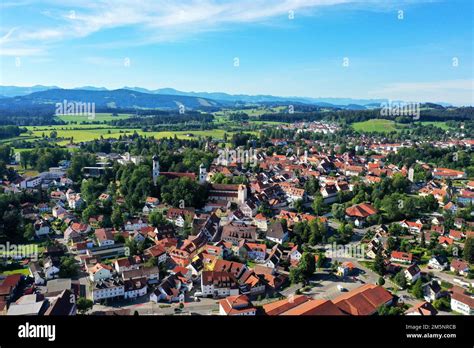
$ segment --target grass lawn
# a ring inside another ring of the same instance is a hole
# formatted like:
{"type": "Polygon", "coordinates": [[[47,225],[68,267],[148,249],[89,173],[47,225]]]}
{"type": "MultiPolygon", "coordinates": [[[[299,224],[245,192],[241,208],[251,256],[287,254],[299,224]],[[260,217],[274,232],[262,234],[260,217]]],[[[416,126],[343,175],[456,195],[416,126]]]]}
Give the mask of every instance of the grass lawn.
{"type": "Polygon", "coordinates": [[[29,276],[30,274],[29,269],[27,268],[22,268],[20,269],[19,269],[7,271],[2,272],[2,275],[23,274],[21,275],[29,276]]]}
{"type": "MultiPolygon", "coordinates": [[[[73,126],[51,126],[32,129],[33,134],[37,139],[41,138],[43,134],[48,135],[52,130],[56,130],[58,139],[57,144],[63,146],[69,143],[72,136],[74,143],[91,141],[102,137],[106,139],[109,138],[119,138],[120,136],[131,135],[135,132],[140,135],[149,137],[153,137],[157,139],[173,137],[176,135],[179,139],[195,139],[199,137],[211,137],[215,139],[224,139],[224,133],[227,133],[230,138],[234,132],[227,132],[221,129],[203,130],[175,131],[167,131],[145,132],[140,129],[124,128],[117,128],[104,125],[99,125],[95,126],[91,125],[82,125],[83,129],[70,129],[73,127],[78,127],[75,125],[73,126]]],[[[257,132],[245,132],[252,134],[257,134],[257,132]]]]}
{"type": "Polygon", "coordinates": [[[401,126],[395,122],[391,120],[381,119],[372,119],[362,122],[357,122],[352,124],[353,129],[359,132],[377,132],[386,133],[399,130],[401,126]]]}
{"type": "Polygon", "coordinates": [[[95,118],[90,120],[87,116],[69,115],[58,116],[58,118],[68,123],[73,122],[82,123],[82,122],[86,123],[95,122],[106,122],[110,121],[124,119],[129,118],[132,116],[129,114],[117,114],[117,116],[114,116],[110,113],[96,113],[95,118]]]}
{"type": "Polygon", "coordinates": [[[19,254],[25,255],[38,252],[38,254],[42,253],[45,249],[45,247],[38,244],[37,244],[31,243],[33,244],[24,244],[20,245],[14,244],[10,244],[9,248],[5,248],[2,248],[3,250],[0,250],[0,255],[3,256],[9,256],[19,254]]]}
{"type": "Polygon", "coordinates": [[[447,122],[433,121],[423,121],[416,124],[427,125],[432,125],[440,128],[444,130],[448,130],[451,128],[445,123],[447,122]]]}

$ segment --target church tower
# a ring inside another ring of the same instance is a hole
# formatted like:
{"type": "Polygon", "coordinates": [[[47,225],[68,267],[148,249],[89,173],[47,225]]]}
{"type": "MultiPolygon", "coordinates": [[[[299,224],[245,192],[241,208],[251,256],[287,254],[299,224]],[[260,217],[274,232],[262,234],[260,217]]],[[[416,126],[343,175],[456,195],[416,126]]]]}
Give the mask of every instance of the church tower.
{"type": "Polygon", "coordinates": [[[206,182],[207,176],[207,171],[203,163],[201,163],[201,165],[199,167],[199,184],[204,184],[206,182]]]}
{"type": "Polygon", "coordinates": [[[159,177],[160,173],[160,168],[158,158],[155,154],[152,158],[153,162],[152,172],[153,180],[154,185],[156,186],[158,177],[159,177]]]}

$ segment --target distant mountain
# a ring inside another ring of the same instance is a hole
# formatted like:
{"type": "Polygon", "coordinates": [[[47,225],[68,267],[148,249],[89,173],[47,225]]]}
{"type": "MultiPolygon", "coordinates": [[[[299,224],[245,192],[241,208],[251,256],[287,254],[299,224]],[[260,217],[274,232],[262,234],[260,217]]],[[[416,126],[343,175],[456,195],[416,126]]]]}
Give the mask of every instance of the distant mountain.
{"type": "Polygon", "coordinates": [[[64,101],[72,102],[95,103],[96,108],[104,107],[113,108],[174,109],[178,109],[181,104],[187,109],[191,109],[220,106],[218,102],[209,99],[196,97],[173,95],[167,95],[143,93],[125,89],[111,90],[113,91],[105,90],[61,89],[49,89],[44,91],[36,92],[23,96],[1,99],[1,103],[3,107],[10,105],[17,105],[50,104],[61,103],[64,101]]]}
{"type": "Polygon", "coordinates": [[[34,85],[36,86],[28,87],[6,86],[0,86],[0,96],[7,97],[11,97],[22,96],[37,92],[43,91],[51,89],[55,89],[60,88],[56,86],[52,86],[34,85]]]}
{"type": "MultiPolygon", "coordinates": [[[[322,107],[346,109],[357,110],[371,109],[380,107],[382,103],[387,103],[388,99],[363,99],[341,98],[326,98],[294,97],[286,97],[267,95],[261,95],[231,94],[219,92],[186,92],[170,88],[163,88],[152,90],[139,87],[125,87],[120,90],[133,91],[144,94],[168,96],[190,97],[203,99],[208,102],[212,100],[217,105],[226,105],[230,106],[241,105],[253,105],[273,103],[278,104],[298,103],[318,106],[322,107]]],[[[25,96],[32,93],[59,89],[59,87],[53,86],[44,86],[39,85],[30,87],[0,86],[0,96],[8,97],[25,96]]],[[[76,91],[89,91],[114,92],[104,87],[85,86],[72,89],[76,91]]],[[[447,103],[436,103],[445,107],[452,106],[447,103]]]]}

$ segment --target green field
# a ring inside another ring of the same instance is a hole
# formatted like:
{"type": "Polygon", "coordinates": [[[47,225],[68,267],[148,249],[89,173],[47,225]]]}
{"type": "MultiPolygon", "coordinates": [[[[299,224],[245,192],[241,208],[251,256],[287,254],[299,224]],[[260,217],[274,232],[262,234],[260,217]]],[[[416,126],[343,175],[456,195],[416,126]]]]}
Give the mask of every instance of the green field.
{"type": "Polygon", "coordinates": [[[381,119],[374,119],[361,122],[357,122],[352,124],[353,129],[360,132],[379,132],[386,133],[399,130],[400,126],[395,122],[391,120],[381,119]]]}
{"type": "MultiPolygon", "coordinates": [[[[63,146],[69,144],[72,138],[74,143],[91,141],[103,137],[104,139],[113,138],[130,135],[136,133],[142,136],[151,137],[158,139],[173,137],[176,135],[179,139],[196,139],[199,137],[211,137],[215,139],[223,139],[226,132],[230,138],[234,132],[227,132],[221,129],[205,130],[175,131],[165,131],[145,132],[141,129],[125,128],[117,128],[106,125],[78,125],[60,126],[57,125],[53,126],[27,127],[32,134],[28,136],[28,140],[40,139],[44,136],[48,137],[54,129],[57,133],[57,139],[56,143],[63,146]]],[[[245,132],[252,134],[257,134],[257,132],[245,132]]],[[[26,151],[18,148],[18,151],[26,151]]]]}
{"type": "Polygon", "coordinates": [[[68,123],[75,123],[82,124],[80,123],[102,122],[107,122],[115,120],[125,119],[131,117],[131,115],[127,114],[117,114],[117,116],[114,116],[110,113],[96,113],[94,119],[89,119],[87,116],[69,115],[58,116],[58,118],[68,123]]]}
{"type": "MultiPolygon", "coordinates": [[[[354,130],[361,132],[377,132],[388,133],[394,131],[398,131],[402,129],[407,127],[409,125],[397,123],[395,121],[383,119],[372,119],[366,121],[353,123],[352,126],[354,130]]],[[[414,124],[425,126],[430,125],[438,127],[444,130],[449,130],[450,128],[445,122],[431,121],[423,121],[421,122],[417,122],[414,124]]]]}
{"type": "Polygon", "coordinates": [[[444,130],[449,130],[450,128],[446,123],[446,122],[428,121],[423,121],[416,124],[427,125],[432,125],[440,128],[444,130]]]}
{"type": "Polygon", "coordinates": [[[30,274],[30,272],[28,268],[21,268],[19,269],[6,271],[2,272],[2,275],[8,276],[6,275],[20,274],[25,276],[29,276],[30,274]]]}

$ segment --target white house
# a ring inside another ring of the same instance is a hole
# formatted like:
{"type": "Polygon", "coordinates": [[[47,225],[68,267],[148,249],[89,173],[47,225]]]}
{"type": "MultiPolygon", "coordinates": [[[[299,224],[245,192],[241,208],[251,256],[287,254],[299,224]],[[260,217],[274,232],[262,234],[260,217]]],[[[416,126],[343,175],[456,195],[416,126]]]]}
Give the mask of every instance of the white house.
{"type": "Polygon", "coordinates": [[[92,293],[92,297],[94,302],[110,298],[120,298],[124,296],[125,290],[123,281],[118,278],[114,278],[116,279],[111,279],[101,280],[93,283],[92,293]]]}
{"type": "Polygon", "coordinates": [[[408,282],[412,284],[417,281],[420,277],[421,276],[421,272],[419,268],[416,264],[413,264],[406,269],[405,268],[404,274],[408,282]]]}
{"type": "Polygon", "coordinates": [[[239,285],[236,278],[229,272],[224,272],[204,271],[201,275],[201,291],[204,297],[210,296],[215,297],[223,297],[235,295],[239,295],[239,285]]]}
{"type": "Polygon", "coordinates": [[[453,288],[453,292],[451,296],[451,310],[461,313],[465,315],[474,315],[474,296],[468,294],[462,287],[455,286],[453,288]]]}
{"type": "Polygon", "coordinates": [[[96,282],[102,280],[108,279],[112,277],[112,267],[109,266],[104,264],[98,263],[88,269],[90,279],[91,281],[96,282]]]}
{"type": "Polygon", "coordinates": [[[34,227],[35,235],[38,237],[46,235],[48,235],[50,231],[50,227],[48,222],[44,220],[38,220],[34,223],[34,227]]]}
{"type": "Polygon", "coordinates": [[[145,278],[141,278],[139,279],[131,279],[124,281],[124,298],[127,299],[132,299],[140,297],[146,295],[147,291],[147,279],[145,278]]]}
{"type": "Polygon", "coordinates": [[[252,316],[256,315],[256,308],[251,305],[249,300],[246,295],[238,295],[234,296],[230,296],[226,298],[219,301],[219,315],[238,316],[252,316]]]}
{"type": "Polygon", "coordinates": [[[428,265],[429,267],[440,270],[444,270],[448,268],[448,261],[446,258],[446,257],[438,255],[439,256],[434,256],[429,260],[428,265]]]}

